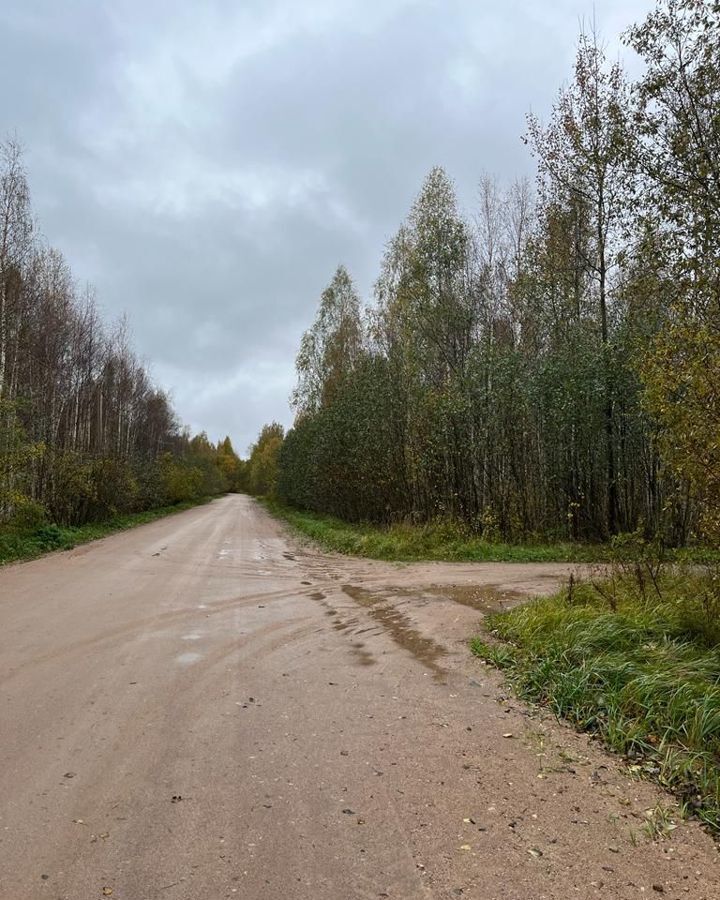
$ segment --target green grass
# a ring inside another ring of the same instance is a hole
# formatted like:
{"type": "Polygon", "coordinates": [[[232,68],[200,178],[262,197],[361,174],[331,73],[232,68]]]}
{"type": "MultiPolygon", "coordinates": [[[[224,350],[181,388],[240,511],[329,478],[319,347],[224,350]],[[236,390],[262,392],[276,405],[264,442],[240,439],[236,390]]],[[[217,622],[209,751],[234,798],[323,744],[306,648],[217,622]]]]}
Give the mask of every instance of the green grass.
{"type": "Polygon", "coordinates": [[[333,517],[287,507],[275,501],[265,498],[261,501],[272,514],[286,521],[301,534],[313,540],[326,550],[363,557],[393,561],[420,561],[425,560],[478,562],[482,561],[509,562],[597,562],[609,559],[609,548],[603,545],[575,544],[570,542],[513,544],[487,541],[467,533],[461,526],[452,523],[438,522],[420,526],[401,524],[386,527],[348,523],[333,517]]]}
{"type": "Polygon", "coordinates": [[[67,550],[79,545],[162,518],[207,502],[213,498],[204,498],[196,501],[189,501],[174,505],[131,514],[119,515],[103,522],[88,524],[76,527],[69,527],[52,524],[45,524],[32,529],[18,529],[7,526],[0,528],[0,566],[8,563],[37,558],[46,553],[57,550],[67,550]]]}
{"type": "Polygon", "coordinates": [[[720,592],[715,578],[696,570],[663,575],[656,589],[624,574],[601,586],[604,596],[589,584],[576,585],[575,589],[490,618],[491,635],[474,639],[470,647],[477,656],[505,671],[520,697],[546,706],[579,729],[598,735],[610,748],[628,757],[633,771],[653,778],[678,796],[686,812],[695,812],[710,829],[720,836],[720,592]]]}

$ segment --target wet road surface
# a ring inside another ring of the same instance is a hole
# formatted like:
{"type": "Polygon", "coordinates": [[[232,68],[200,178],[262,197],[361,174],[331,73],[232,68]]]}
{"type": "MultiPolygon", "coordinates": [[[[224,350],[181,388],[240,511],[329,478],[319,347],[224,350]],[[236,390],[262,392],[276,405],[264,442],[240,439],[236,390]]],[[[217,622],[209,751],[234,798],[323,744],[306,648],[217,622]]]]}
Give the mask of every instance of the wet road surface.
{"type": "Polygon", "coordinates": [[[650,841],[644,827],[648,809],[671,800],[629,774],[594,743],[511,699],[500,676],[469,656],[466,645],[485,612],[557,588],[570,567],[548,564],[390,564],[328,556],[301,545],[249,498],[233,496],[67,552],[0,570],[0,899],[5,900],[222,900],[344,900],[350,898],[476,898],[484,900],[669,897],[720,898],[720,870],[716,847],[694,822],[679,826],[669,841],[650,841]]]}

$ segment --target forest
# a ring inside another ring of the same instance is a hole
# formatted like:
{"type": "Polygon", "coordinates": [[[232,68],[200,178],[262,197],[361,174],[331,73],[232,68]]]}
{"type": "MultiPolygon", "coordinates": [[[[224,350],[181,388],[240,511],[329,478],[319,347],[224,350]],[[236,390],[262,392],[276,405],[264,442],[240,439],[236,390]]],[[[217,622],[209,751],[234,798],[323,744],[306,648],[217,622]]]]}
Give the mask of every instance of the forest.
{"type": "Polygon", "coordinates": [[[28,181],[19,144],[14,139],[0,143],[0,539],[16,532],[42,530],[47,523],[74,527],[208,497],[236,488],[241,465],[228,437],[216,446],[203,434],[192,436],[180,425],[167,396],[156,385],[132,349],[126,322],[110,325],[102,321],[91,288],[80,289],[61,253],[41,238],[31,210],[28,181]]]}
{"type": "Polygon", "coordinates": [[[642,74],[633,82],[592,32],[580,34],[574,66],[546,121],[529,115],[524,140],[537,165],[537,178],[504,184],[488,174],[481,178],[475,207],[468,215],[460,209],[452,180],[439,166],[429,173],[404,222],[385,248],[371,299],[363,303],[347,270],[340,265],[321,297],[315,321],[303,337],[297,357],[294,425],[285,436],[277,423],[264,428],[250,458],[251,490],[275,495],[285,504],[355,522],[379,523],[453,521],[487,539],[600,542],[633,531],[673,546],[717,539],[720,524],[720,3],[707,0],[661,0],[647,18],[623,34],[624,46],[642,61],[642,74]]]}

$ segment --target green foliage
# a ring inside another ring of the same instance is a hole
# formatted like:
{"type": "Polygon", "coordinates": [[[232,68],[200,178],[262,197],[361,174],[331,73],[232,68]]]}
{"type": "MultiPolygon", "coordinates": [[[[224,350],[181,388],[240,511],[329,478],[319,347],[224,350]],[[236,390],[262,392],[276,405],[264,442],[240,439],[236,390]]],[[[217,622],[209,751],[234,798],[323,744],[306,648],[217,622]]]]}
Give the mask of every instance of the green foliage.
{"type": "Polygon", "coordinates": [[[10,526],[23,530],[30,530],[38,528],[46,523],[47,519],[47,510],[42,504],[18,493],[11,499],[12,513],[10,520],[10,526]]]}
{"type": "MultiPolygon", "coordinates": [[[[97,521],[103,522],[116,516],[192,501],[226,492],[231,484],[219,462],[220,452],[204,435],[198,435],[174,453],[167,452],[157,457],[133,459],[94,457],[71,451],[45,453],[43,460],[44,493],[49,519],[64,526],[78,526],[97,521]]],[[[223,463],[226,471],[233,462],[225,450],[223,463]]],[[[19,508],[32,502],[24,498],[19,508]]]]}
{"type": "Polygon", "coordinates": [[[522,697],[544,704],[580,729],[596,733],[612,748],[630,758],[636,771],[650,774],[677,793],[688,809],[696,812],[710,826],[720,833],[720,632],[717,619],[720,609],[717,573],[694,570],[666,571],[650,589],[637,573],[616,573],[610,582],[574,584],[570,590],[490,618],[488,625],[500,643],[479,638],[471,644],[475,654],[504,670],[522,697]]]}
{"type": "Polygon", "coordinates": [[[177,459],[168,454],[161,458],[159,468],[159,482],[162,496],[168,504],[178,503],[188,499],[200,496],[202,487],[203,474],[200,468],[194,466],[188,461],[181,458],[177,459]]]}
{"type": "Polygon", "coordinates": [[[16,519],[21,522],[26,518],[41,514],[41,505],[36,505],[28,495],[30,475],[36,462],[42,458],[45,449],[43,443],[34,443],[29,440],[20,418],[21,404],[16,401],[3,400],[0,390],[0,522],[16,519]]]}
{"type": "Polygon", "coordinates": [[[35,529],[32,533],[32,538],[37,545],[41,550],[46,551],[57,549],[63,546],[66,540],[66,532],[58,526],[53,524],[47,524],[35,529]]]}
{"type": "Polygon", "coordinates": [[[451,519],[482,541],[528,542],[540,533],[549,541],[597,542],[638,529],[672,546],[720,536],[720,387],[716,381],[720,365],[720,117],[720,13],[716,0],[659,0],[655,10],[626,36],[648,66],[638,82],[630,86],[620,66],[606,59],[595,34],[580,34],[572,80],[559,92],[547,125],[530,116],[527,140],[538,161],[538,202],[522,181],[503,191],[488,177],[481,181],[478,209],[470,220],[459,211],[452,182],[440,167],[432,170],[383,259],[373,304],[363,313],[348,273],[341,266],[321,298],[316,321],[304,336],[297,361],[296,420],[279,453],[278,497],[292,506],[357,522],[419,524],[451,519]]]}
{"type": "Polygon", "coordinates": [[[720,60],[717,49],[720,44],[720,4],[715,0],[660,0],[645,20],[627,31],[626,41],[646,63],[645,73],[635,87],[637,106],[633,126],[639,136],[638,155],[639,167],[645,176],[643,216],[654,223],[662,222],[670,238],[663,248],[677,281],[675,286],[683,296],[683,305],[690,304],[699,310],[717,300],[720,283],[717,261],[720,256],[720,102],[720,60]]]}
{"type": "Polygon", "coordinates": [[[661,426],[660,442],[664,455],[680,478],[691,486],[702,508],[701,529],[715,542],[720,536],[720,403],[718,385],[720,366],[720,189],[720,5],[713,0],[662,0],[643,22],[629,30],[627,40],[646,62],[646,72],[636,87],[637,109],[635,125],[641,140],[638,161],[644,176],[644,200],[639,217],[647,231],[657,230],[661,221],[663,240],[655,242],[657,277],[643,285],[650,296],[669,295],[665,319],[640,367],[646,388],[646,406],[661,426]]]}
{"type": "Polygon", "coordinates": [[[315,414],[299,416],[286,438],[279,455],[278,496],[286,502],[309,509],[326,512],[354,521],[363,519],[385,521],[399,508],[403,508],[402,480],[397,473],[402,464],[401,448],[396,445],[392,397],[387,389],[389,376],[387,364],[381,358],[365,357],[358,360],[353,375],[336,384],[333,403],[321,407],[315,414]]]}
{"type": "Polygon", "coordinates": [[[250,454],[247,464],[246,480],[249,491],[255,495],[272,497],[276,495],[279,473],[279,459],[284,439],[284,428],[277,423],[272,423],[263,427],[257,441],[250,449],[250,454]]]}
{"type": "Polygon", "coordinates": [[[235,492],[241,489],[244,478],[244,468],[243,463],[237,455],[233,447],[229,435],[218,444],[216,451],[216,464],[224,480],[227,490],[235,492]]]}
{"type": "Polygon", "coordinates": [[[343,266],[339,266],[330,284],[322,294],[316,320],[312,328],[303,335],[296,362],[298,377],[297,387],[293,394],[293,404],[298,411],[309,413],[316,411],[319,407],[332,401],[337,385],[343,382],[353,369],[362,349],[363,334],[360,316],[360,301],[348,272],[343,266]]]}
{"type": "Polygon", "coordinates": [[[673,321],[659,334],[643,364],[643,373],[646,387],[645,402],[648,409],[663,426],[660,441],[665,457],[677,473],[691,485],[702,508],[700,527],[705,536],[715,541],[720,537],[720,330],[720,313],[701,322],[679,309],[677,319],[673,321]]]}
{"type": "Polygon", "coordinates": [[[483,221],[476,236],[458,212],[452,184],[442,170],[433,170],[402,228],[389,247],[376,290],[376,306],[366,315],[364,332],[353,340],[353,353],[325,367],[326,351],[311,354],[308,349],[344,346],[348,320],[359,322],[354,302],[338,303],[336,280],[323,295],[317,321],[304,340],[298,363],[298,414],[279,456],[278,496],[284,503],[353,521],[375,523],[457,521],[477,539],[526,543],[540,533],[549,541],[597,542],[608,536],[609,502],[614,505],[613,530],[633,530],[642,520],[648,530],[658,530],[669,513],[660,476],[648,485],[646,473],[658,471],[657,455],[640,402],[641,385],[634,369],[635,354],[648,342],[647,317],[631,313],[610,323],[613,341],[601,340],[597,301],[589,274],[582,270],[570,229],[575,227],[578,210],[556,198],[540,212],[535,229],[531,230],[529,200],[521,186],[503,198],[491,183],[484,184],[483,221]],[[520,219],[516,235],[492,233],[514,217],[520,219]],[[473,239],[481,244],[480,260],[472,252],[473,239]],[[608,441],[613,443],[612,466],[608,466],[608,441]],[[517,255],[511,256],[511,242],[518,240],[517,255]],[[608,431],[608,401],[613,425],[608,431]],[[615,373],[609,388],[608,367],[615,373]]]}

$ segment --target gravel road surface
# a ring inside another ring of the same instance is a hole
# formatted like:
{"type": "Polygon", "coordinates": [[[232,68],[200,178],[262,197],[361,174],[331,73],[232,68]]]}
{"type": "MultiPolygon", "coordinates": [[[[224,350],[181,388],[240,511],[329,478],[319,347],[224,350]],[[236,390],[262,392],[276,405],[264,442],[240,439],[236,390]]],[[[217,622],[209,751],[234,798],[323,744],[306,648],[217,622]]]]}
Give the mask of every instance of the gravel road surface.
{"type": "Polygon", "coordinates": [[[552,564],[390,564],[325,555],[299,543],[247,496],[230,497],[82,547],[0,570],[0,897],[4,900],[203,900],[347,900],[353,898],[518,900],[661,897],[718,900],[720,869],[716,844],[694,823],[680,824],[667,841],[649,841],[644,825],[648,810],[672,800],[633,776],[595,743],[514,700],[498,674],[471,657],[466,646],[486,612],[556,588],[571,567],[552,564]]]}

